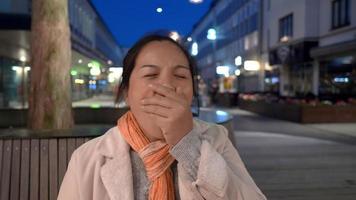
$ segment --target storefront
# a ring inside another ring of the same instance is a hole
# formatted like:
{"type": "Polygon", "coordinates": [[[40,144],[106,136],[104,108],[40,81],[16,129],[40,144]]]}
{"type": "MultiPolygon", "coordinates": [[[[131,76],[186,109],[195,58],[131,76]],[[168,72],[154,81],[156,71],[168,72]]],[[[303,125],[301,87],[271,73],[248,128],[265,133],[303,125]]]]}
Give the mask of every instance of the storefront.
{"type": "Polygon", "coordinates": [[[314,41],[305,41],[292,44],[284,44],[277,47],[269,51],[269,64],[273,66],[274,70],[268,73],[266,77],[268,82],[272,83],[272,90],[277,90],[275,84],[278,83],[279,93],[282,96],[302,97],[315,92],[314,86],[315,72],[313,62],[313,60],[310,56],[310,50],[318,45],[318,42],[314,41]]]}
{"type": "Polygon", "coordinates": [[[319,65],[320,74],[319,97],[334,100],[340,99],[345,100],[351,97],[356,97],[356,41],[350,41],[345,43],[316,48],[312,51],[312,55],[317,61],[318,67],[319,65]]]}
{"type": "Polygon", "coordinates": [[[20,108],[26,104],[28,95],[29,77],[29,68],[26,63],[10,58],[4,57],[0,57],[0,107],[7,107],[20,108]]]}

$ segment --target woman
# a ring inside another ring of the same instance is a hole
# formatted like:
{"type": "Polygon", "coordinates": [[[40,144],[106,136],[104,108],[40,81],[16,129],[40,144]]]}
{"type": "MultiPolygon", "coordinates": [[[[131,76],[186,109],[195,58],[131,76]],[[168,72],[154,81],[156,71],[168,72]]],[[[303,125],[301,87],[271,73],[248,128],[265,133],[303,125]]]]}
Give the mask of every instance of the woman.
{"type": "Polygon", "coordinates": [[[58,199],[68,200],[109,199],[115,200],[138,199],[166,200],[177,199],[205,199],[209,200],[226,199],[240,199],[257,200],[265,198],[248,173],[236,150],[228,139],[227,130],[222,126],[208,123],[193,118],[190,105],[196,92],[194,80],[195,74],[194,65],[189,55],[178,43],[167,37],[153,35],[144,37],[131,48],[124,60],[123,78],[119,88],[119,97],[123,98],[131,109],[118,120],[117,125],[102,136],[88,142],[77,149],[73,154],[61,186],[58,199]]]}

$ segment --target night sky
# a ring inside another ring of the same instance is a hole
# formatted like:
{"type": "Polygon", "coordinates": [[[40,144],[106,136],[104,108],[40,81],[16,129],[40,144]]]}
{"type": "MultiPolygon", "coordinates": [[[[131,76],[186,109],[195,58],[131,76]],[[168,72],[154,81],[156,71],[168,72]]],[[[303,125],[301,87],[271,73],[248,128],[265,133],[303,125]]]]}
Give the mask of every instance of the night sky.
{"type": "Polygon", "coordinates": [[[175,30],[181,35],[185,35],[191,32],[193,26],[204,14],[209,8],[211,0],[204,0],[203,3],[195,4],[190,3],[189,0],[92,0],[98,11],[106,23],[120,45],[125,47],[129,47],[144,34],[152,31],[164,29],[165,30],[175,30]],[[163,11],[162,13],[156,12],[156,8],[162,7],[163,11]]]}

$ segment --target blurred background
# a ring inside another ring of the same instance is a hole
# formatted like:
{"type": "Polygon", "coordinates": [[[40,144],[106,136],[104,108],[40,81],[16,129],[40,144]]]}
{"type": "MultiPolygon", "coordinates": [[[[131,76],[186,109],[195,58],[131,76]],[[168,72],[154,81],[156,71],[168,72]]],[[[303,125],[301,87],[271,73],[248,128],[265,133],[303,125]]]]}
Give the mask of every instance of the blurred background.
{"type": "MultiPolygon", "coordinates": [[[[355,31],[354,14],[355,4],[353,0],[330,1],[326,0],[299,1],[293,2],[282,0],[223,0],[219,1],[185,0],[173,2],[157,1],[147,2],[137,1],[104,2],[96,0],[92,1],[69,1],[68,7],[72,50],[72,64],[70,72],[72,83],[72,99],[75,106],[80,106],[83,100],[112,96],[120,79],[122,70],[122,60],[126,52],[137,39],[148,33],[157,33],[169,35],[183,44],[197,60],[200,74],[201,98],[201,105],[206,106],[214,105],[229,106],[237,106],[238,98],[311,105],[322,104],[332,105],[355,104],[355,31]]],[[[26,108],[31,69],[30,62],[31,0],[3,0],[0,7],[0,37],[1,41],[0,52],[0,108],[26,108]]]]}
{"type": "MultiPolygon", "coordinates": [[[[71,52],[71,65],[69,71],[75,126],[71,132],[44,134],[46,138],[75,137],[76,146],[102,133],[115,123],[118,110],[127,108],[124,102],[113,103],[122,73],[122,61],[129,48],[142,36],[153,33],[169,36],[183,45],[197,61],[199,74],[196,78],[199,89],[199,104],[203,119],[212,122],[225,124],[229,129],[230,137],[256,182],[269,199],[318,200],[332,199],[339,200],[356,198],[356,0],[176,0],[172,1],[156,0],[149,1],[139,0],[102,1],[98,0],[68,0],[71,52]]],[[[5,171],[17,163],[16,159],[6,164],[6,158],[12,159],[18,149],[24,146],[23,141],[41,137],[41,133],[26,130],[29,91],[31,80],[31,32],[32,0],[1,0],[0,5],[0,153],[1,199],[18,199],[16,185],[9,185],[16,171],[5,171]],[[12,138],[11,142],[6,143],[6,138],[12,138]],[[15,149],[6,154],[8,148],[15,149]],[[16,138],[21,140],[17,145],[16,138]]],[[[65,165],[74,148],[69,141],[64,142],[66,150],[65,165]]],[[[58,176],[56,188],[60,185],[63,173],[58,160],[58,176]]],[[[59,148],[61,143],[57,139],[55,145],[59,148]]],[[[45,197],[51,198],[50,193],[45,193],[45,197]]]]}

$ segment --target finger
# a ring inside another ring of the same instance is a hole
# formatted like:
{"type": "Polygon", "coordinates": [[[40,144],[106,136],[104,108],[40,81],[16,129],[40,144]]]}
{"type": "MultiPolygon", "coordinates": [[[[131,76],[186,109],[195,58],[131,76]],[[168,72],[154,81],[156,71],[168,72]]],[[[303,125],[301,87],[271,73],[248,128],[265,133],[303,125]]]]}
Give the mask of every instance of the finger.
{"type": "Polygon", "coordinates": [[[175,91],[170,88],[168,88],[160,84],[157,84],[153,83],[155,84],[150,84],[149,87],[155,92],[166,97],[174,100],[177,99],[177,95],[175,91]]]}
{"type": "Polygon", "coordinates": [[[162,106],[166,108],[170,108],[174,107],[174,102],[173,102],[169,99],[162,96],[157,95],[152,97],[146,98],[141,100],[142,105],[157,105],[162,106]]]}
{"type": "Polygon", "coordinates": [[[142,105],[141,107],[143,111],[149,114],[152,114],[159,117],[164,118],[168,118],[169,114],[169,112],[170,110],[161,106],[151,105],[142,105]]]}

